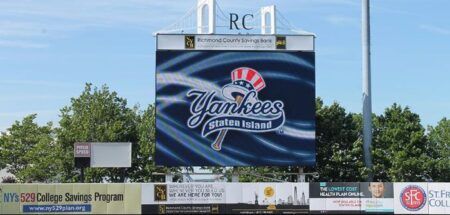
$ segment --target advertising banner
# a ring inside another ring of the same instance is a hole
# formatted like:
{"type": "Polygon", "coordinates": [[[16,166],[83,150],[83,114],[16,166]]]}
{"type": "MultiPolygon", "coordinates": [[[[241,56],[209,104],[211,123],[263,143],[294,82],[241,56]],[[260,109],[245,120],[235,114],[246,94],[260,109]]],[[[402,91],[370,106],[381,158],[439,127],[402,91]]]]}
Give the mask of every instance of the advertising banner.
{"type": "Polygon", "coordinates": [[[308,51],[314,51],[314,35],[247,35],[249,34],[241,35],[233,35],[227,34],[223,35],[211,34],[183,35],[177,34],[157,34],[157,46],[159,50],[182,50],[186,49],[205,50],[276,50],[281,49],[285,50],[308,51]]]}
{"type": "Polygon", "coordinates": [[[367,214],[394,214],[393,183],[383,182],[361,182],[363,183],[355,182],[319,182],[317,183],[310,183],[310,207],[311,213],[327,213],[360,214],[358,213],[367,214]]]}
{"type": "Polygon", "coordinates": [[[355,214],[359,214],[361,209],[361,202],[360,197],[365,194],[360,190],[360,184],[355,182],[318,182],[309,184],[310,194],[310,209],[311,213],[334,213],[355,214]]]}
{"type": "Polygon", "coordinates": [[[132,214],[141,213],[141,184],[0,184],[0,214],[9,214],[28,213],[32,214],[41,213],[51,213],[56,214],[71,213],[103,214],[110,213],[121,213],[132,214]]]}
{"type": "Polygon", "coordinates": [[[132,159],[132,142],[97,142],[95,143],[91,143],[91,154],[92,152],[90,163],[90,167],[115,167],[120,168],[127,167],[131,167],[132,159]]]}
{"type": "Polygon", "coordinates": [[[394,210],[395,214],[428,214],[428,204],[427,204],[429,196],[428,195],[428,183],[394,183],[394,210]]]}
{"type": "Polygon", "coordinates": [[[304,213],[309,213],[309,192],[307,183],[242,183],[242,199],[236,204],[230,204],[227,209],[228,213],[250,214],[277,213],[284,214],[291,213],[301,214],[304,213]]]}
{"type": "Polygon", "coordinates": [[[167,214],[176,213],[201,214],[219,213],[238,214],[262,214],[260,213],[283,214],[289,213],[306,214],[309,212],[309,195],[307,183],[202,183],[174,184],[169,183],[167,184],[142,184],[142,213],[149,213],[167,214]]]}
{"type": "Polygon", "coordinates": [[[284,51],[214,51],[158,50],[156,58],[156,150],[155,159],[157,165],[174,166],[315,166],[315,73],[314,52],[284,51]]]}
{"type": "Polygon", "coordinates": [[[379,214],[394,214],[394,194],[393,183],[387,182],[360,182],[360,190],[363,194],[360,196],[361,204],[361,212],[367,214],[372,214],[370,213],[379,214]]]}
{"type": "Polygon", "coordinates": [[[428,210],[429,214],[450,214],[450,183],[428,183],[428,210]]]}

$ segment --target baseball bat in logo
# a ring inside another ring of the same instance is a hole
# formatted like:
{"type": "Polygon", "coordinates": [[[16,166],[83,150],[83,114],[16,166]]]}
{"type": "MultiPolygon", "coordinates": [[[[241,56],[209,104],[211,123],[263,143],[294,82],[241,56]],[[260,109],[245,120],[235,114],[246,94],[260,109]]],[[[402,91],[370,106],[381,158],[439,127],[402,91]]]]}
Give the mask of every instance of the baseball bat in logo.
{"type": "MultiPolygon", "coordinates": [[[[231,75],[232,83],[225,86],[222,91],[223,96],[231,101],[235,101],[239,105],[241,104],[244,96],[254,89],[257,93],[265,87],[265,83],[261,75],[254,69],[248,68],[242,67],[244,68],[239,68],[232,71],[231,75]]],[[[223,129],[225,130],[221,130],[215,141],[211,146],[214,150],[219,151],[221,150],[221,146],[228,129],[223,129]]]]}
{"type": "Polygon", "coordinates": [[[421,209],[425,206],[426,202],[426,194],[424,190],[419,186],[415,185],[410,185],[406,187],[405,187],[400,194],[400,201],[402,205],[406,210],[413,211],[417,211],[421,209]]]}
{"type": "Polygon", "coordinates": [[[245,67],[241,67],[231,71],[231,83],[226,85],[222,89],[222,95],[225,101],[214,100],[215,92],[207,92],[200,90],[190,90],[187,95],[189,97],[195,97],[190,109],[192,115],[188,120],[187,124],[190,128],[194,128],[200,125],[206,116],[213,116],[205,122],[202,129],[202,136],[206,136],[214,132],[219,131],[219,133],[215,140],[211,145],[212,149],[219,151],[222,149],[222,144],[229,129],[234,130],[253,132],[265,132],[274,131],[281,128],[284,124],[285,118],[283,107],[284,103],[278,100],[274,101],[260,101],[258,98],[258,93],[267,86],[262,76],[254,69],[245,67]]]}

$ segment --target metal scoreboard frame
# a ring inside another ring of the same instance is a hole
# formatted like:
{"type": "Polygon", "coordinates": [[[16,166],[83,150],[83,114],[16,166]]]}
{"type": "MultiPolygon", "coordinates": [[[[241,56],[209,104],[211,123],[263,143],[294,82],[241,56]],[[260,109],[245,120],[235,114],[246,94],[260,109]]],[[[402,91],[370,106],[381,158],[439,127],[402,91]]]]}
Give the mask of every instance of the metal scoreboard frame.
{"type": "Polygon", "coordinates": [[[156,34],[156,41],[156,117],[156,150],[155,159],[156,165],[171,166],[315,166],[315,36],[311,34],[294,35],[224,34],[156,34]],[[201,116],[194,111],[200,108],[207,109],[216,105],[228,107],[230,111],[219,113],[212,111],[201,116]],[[222,63],[228,60],[231,64],[208,69],[200,69],[211,64],[204,59],[216,59],[213,64],[222,63]],[[259,114],[253,108],[251,113],[242,106],[251,107],[252,105],[262,107],[259,114]],[[286,86],[288,96],[279,101],[275,95],[287,94],[283,91],[286,86]],[[291,82],[286,85],[280,80],[280,76],[291,82]],[[307,93],[302,97],[300,92],[307,88],[307,93]],[[186,106],[190,101],[191,107],[186,106]],[[185,89],[189,85],[191,89],[185,89]]]}

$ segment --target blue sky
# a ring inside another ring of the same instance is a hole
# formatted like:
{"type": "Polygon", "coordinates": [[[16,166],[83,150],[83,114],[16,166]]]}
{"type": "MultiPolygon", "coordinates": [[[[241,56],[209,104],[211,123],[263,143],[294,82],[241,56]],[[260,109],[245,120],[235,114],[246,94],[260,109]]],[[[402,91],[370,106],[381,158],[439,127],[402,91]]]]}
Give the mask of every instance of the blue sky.
{"type": "MultiPolygon", "coordinates": [[[[196,4],[196,0],[76,0],[72,1],[50,0],[1,0],[0,5],[0,131],[4,131],[16,120],[21,120],[26,114],[37,113],[39,123],[58,120],[59,109],[70,103],[70,98],[80,95],[86,81],[98,86],[106,84],[128,100],[130,106],[139,103],[142,108],[154,102],[155,39],[153,33],[176,21],[196,4]]],[[[444,117],[450,117],[450,39],[450,16],[448,12],[450,1],[442,0],[427,1],[409,0],[376,0],[371,2],[372,18],[372,75],[373,111],[378,114],[395,102],[408,106],[422,117],[422,125],[434,125],[444,117]]],[[[328,105],[335,100],[351,112],[361,112],[362,103],[360,22],[361,10],[360,0],[217,0],[224,12],[252,13],[262,6],[276,4],[279,10],[294,26],[316,34],[316,77],[317,95],[323,98],[328,105]]]]}

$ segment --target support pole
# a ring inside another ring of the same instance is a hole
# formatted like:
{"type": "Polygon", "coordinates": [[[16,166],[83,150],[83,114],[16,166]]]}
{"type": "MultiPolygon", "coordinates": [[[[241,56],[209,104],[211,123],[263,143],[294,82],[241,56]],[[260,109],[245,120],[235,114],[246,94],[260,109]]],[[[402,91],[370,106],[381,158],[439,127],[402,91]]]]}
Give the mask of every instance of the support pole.
{"type": "Polygon", "coordinates": [[[165,182],[168,183],[172,183],[173,181],[173,174],[171,173],[166,173],[165,178],[165,182]]]}
{"type": "Polygon", "coordinates": [[[127,168],[121,168],[121,179],[123,180],[121,180],[124,184],[126,181],[126,172],[127,168]]]}
{"type": "Polygon", "coordinates": [[[299,167],[299,171],[297,177],[297,182],[303,182],[307,181],[304,179],[306,178],[305,176],[303,167],[299,167]]]}
{"type": "Polygon", "coordinates": [[[81,167],[80,182],[80,183],[84,183],[84,167],[81,167]]]}
{"type": "MultiPolygon", "coordinates": [[[[371,149],[372,137],[372,121],[371,88],[371,77],[370,46],[370,0],[362,0],[362,52],[363,88],[363,145],[365,164],[367,168],[371,169],[372,167],[371,149]]],[[[368,181],[373,181],[373,174],[369,173],[368,181]]]]}
{"type": "Polygon", "coordinates": [[[237,167],[233,167],[232,172],[232,182],[237,182],[235,183],[239,182],[239,178],[238,169],[237,167]]]}

